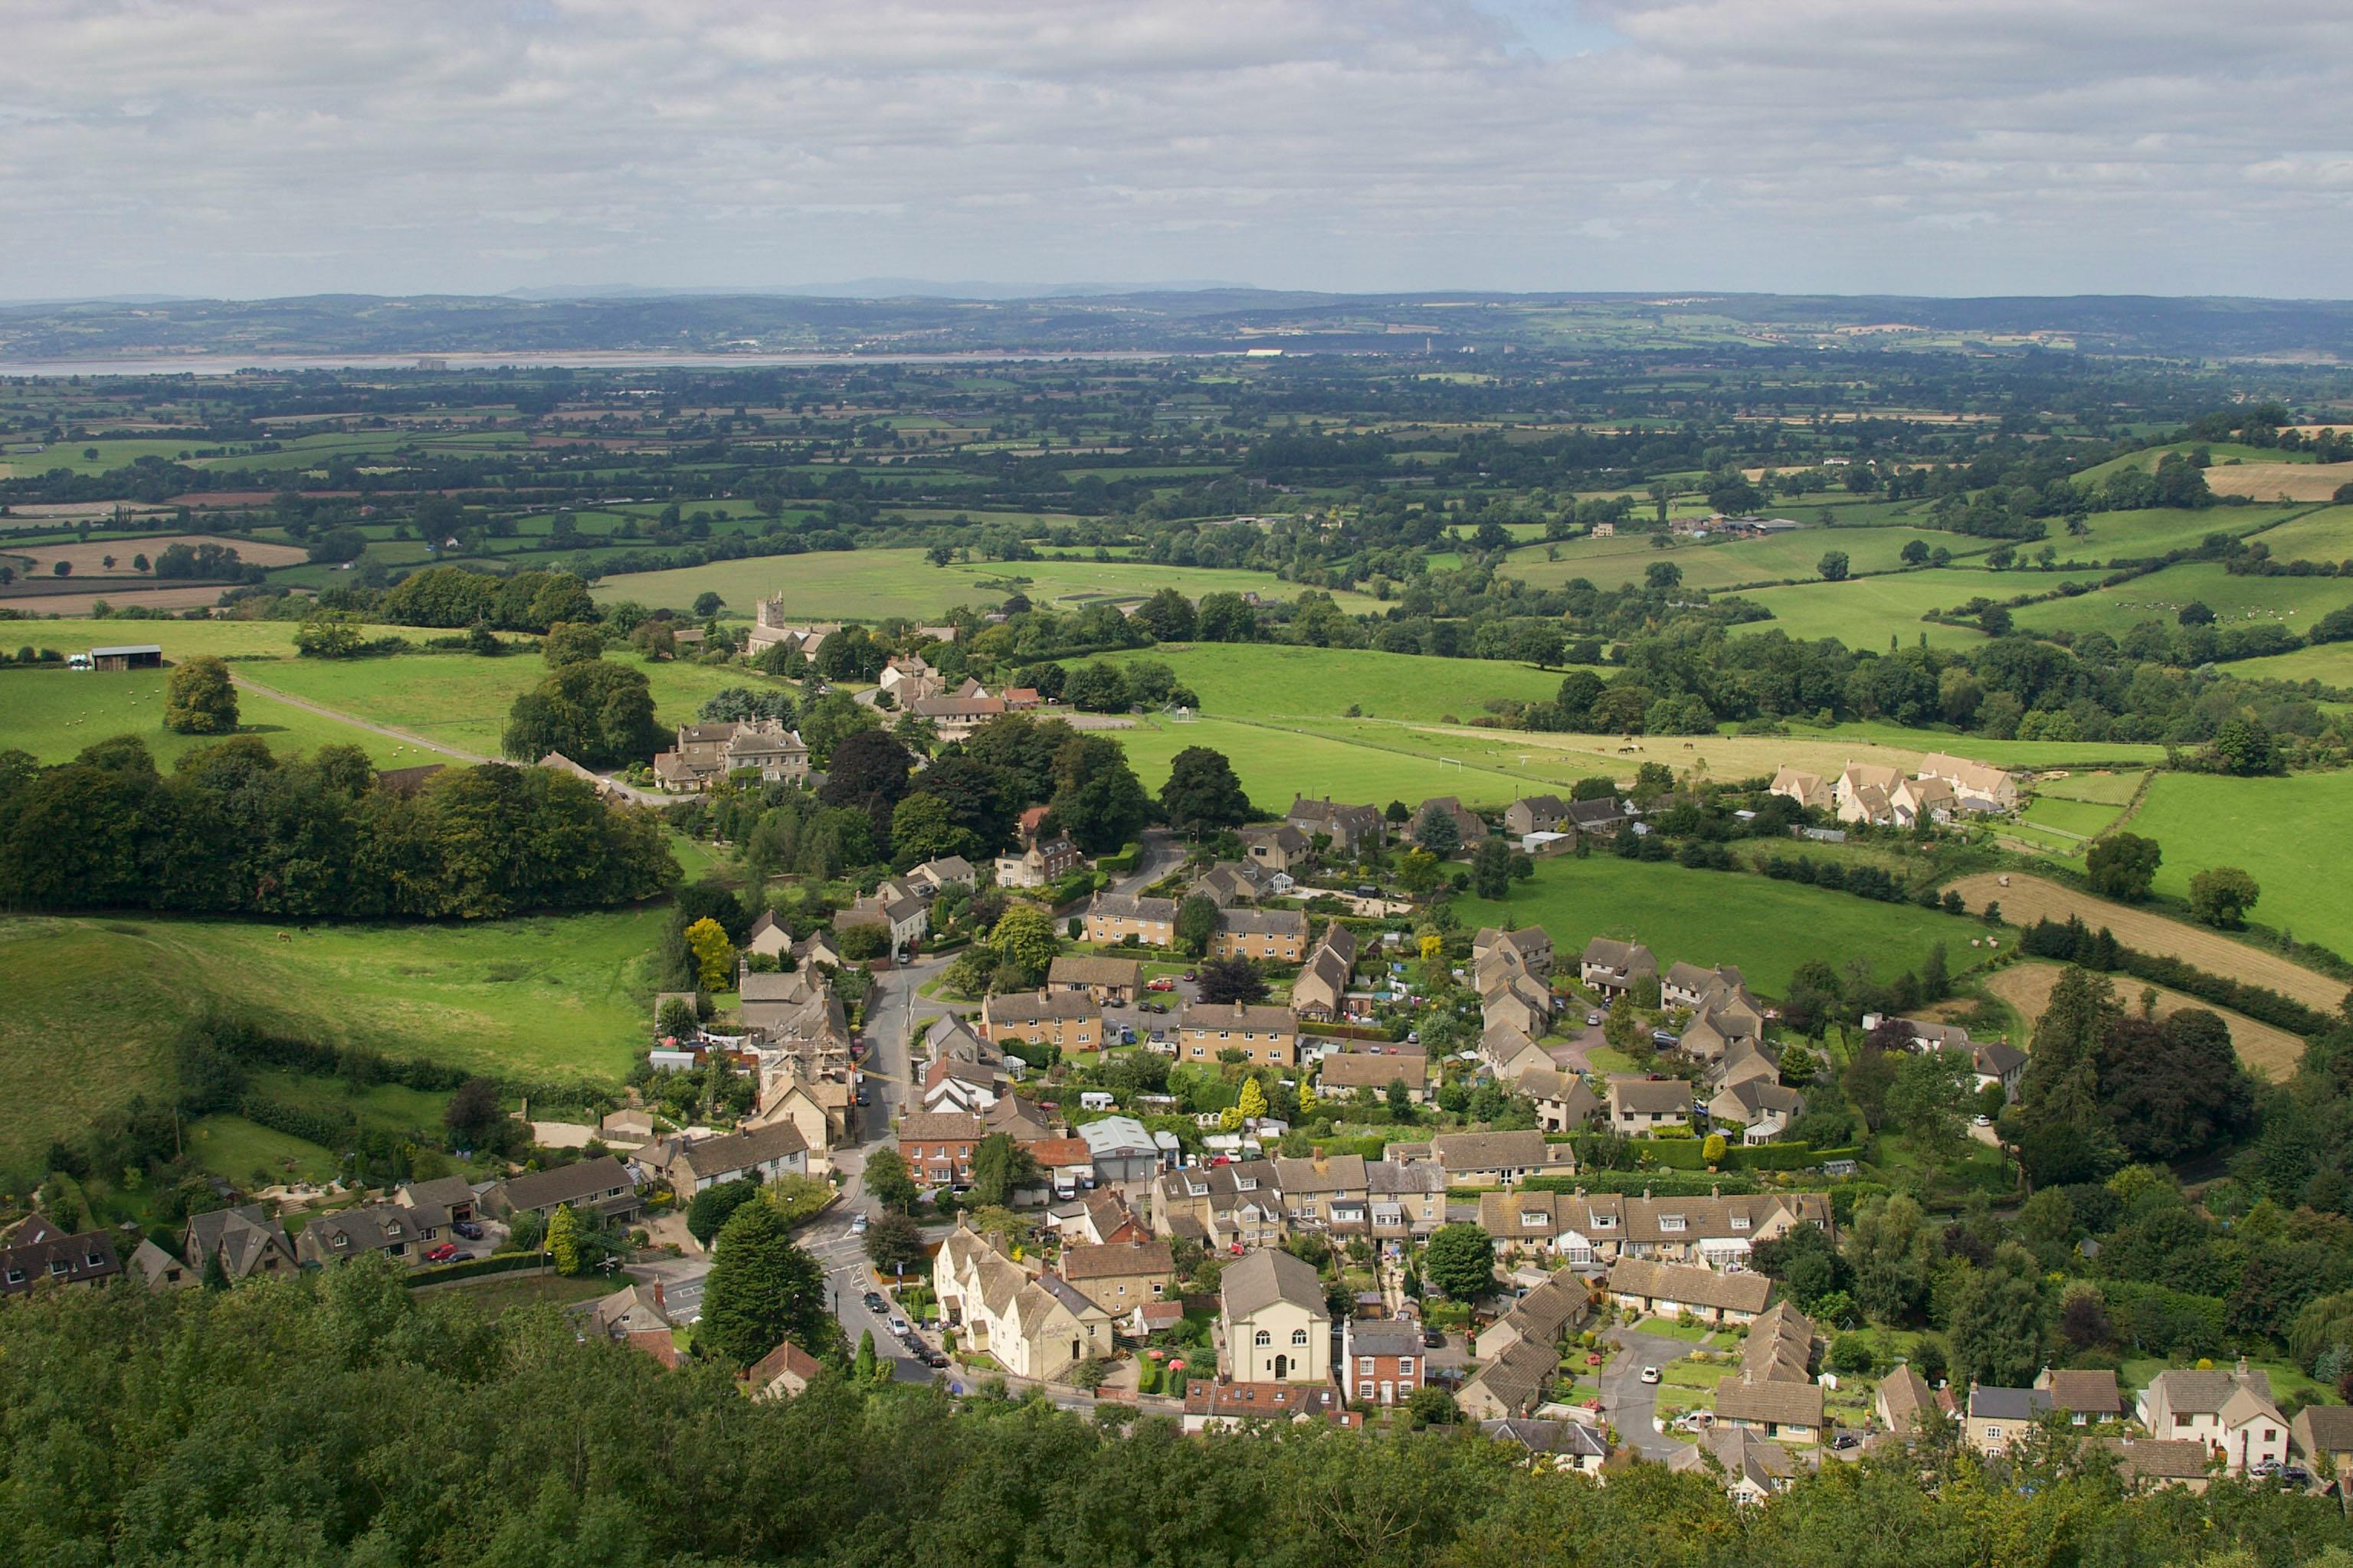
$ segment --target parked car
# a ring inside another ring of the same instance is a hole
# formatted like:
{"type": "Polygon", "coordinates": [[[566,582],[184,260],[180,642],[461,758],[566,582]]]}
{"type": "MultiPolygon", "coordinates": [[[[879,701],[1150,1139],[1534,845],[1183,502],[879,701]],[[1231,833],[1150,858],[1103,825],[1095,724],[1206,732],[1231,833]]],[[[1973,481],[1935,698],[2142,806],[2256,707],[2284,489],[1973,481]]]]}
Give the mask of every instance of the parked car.
{"type": "Polygon", "coordinates": [[[935,1349],[928,1349],[919,1357],[926,1366],[933,1369],[944,1369],[950,1364],[949,1358],[943,1352],[935,1349]]]}
{"type": "Polygon", "coordinates": [[[871,1104],[871,1091],[861,1087],[855,1092],[855,1102],[860,1106],[868,1106],[871,1104]]]}
{"type": "Polygon", "coordinates": [[[869,1289],[863,1294],[862,1303],[869,1311],[880,1314],[885,1312],[888,1308],[888,1301],[879,1293],[869,1289]]]}
{"type": "Polygon", "coordinates": [[[1171,977],[1162,976],[1152,980],[1147,984],[1146,990],[1156,993],[1175,991],[1176,982],[1171,977]]]}
{"type": "Polygon", "coordinates": [[[1434,1350],[1443,1348],[1446,1342],[1444,1332],[1432,1329],[1426,1329],[1422,1333],[1421,1342],[1425,1349],[1434,1350]]]}
{"type": "Polygon", "coordinates": [[[1680,1045],[1679,1037],[1664,1029],[1653,1030],[1651,1037],[1654,1046],[1662,1048],[1672,1048],[1680,1045]]]}
{"type": "Polygon", "coordinates": [[[442,1243],[427,1251],[426,1258],[427,1262],[437,1264],[445,1263],[452,1259],[456,1255],[458,1250],[453,1243],[442,1243]]]}
{"type": "Polygon", "coordinates": [[[1862,1435],[1850,1432],[1843,1432],[1837,1435],[1832,1440],[1832,1447],[1837,1450],[1846,1450],[1860,1447],[1863,1440],[1862,1435]]]}
{"type": "Polygon", "coordinates": [[[1655,1365],[1643,1366],[1640,1374],[1640,1381],[1645,1384],[1658,1384],[1662,1379],[1661,1370],[1655,1365]]]}
{"type": "Polygon", "coordinates": [[[478,1222],[467,1220],[454,1222],[452,1228],[456,1235],[469,1240],[480,1240],[484,1238],[484,1230],[478,1222]]]}
{"type": "Polygon", "coordinates": [[[1190,983],[1198,981],[1198,973],[1194,971],[1186,971],[1181,978],[1186,982],[1190,983]]]}
{"type": "Polygon", "coordinates": [[[2277,1478],[2284,1483],[2299,1487],[2308,1485],[2311,1479],[2311,1474],[2305,1467],[2292,1463],[2280,1468],[2277,1478]]]}
{"type": "Polygon", "coordinates": [[[1989,1127],[1992,1125],[1992,1120],[1989,1116],[1983,1114],[1978,1114],[1973,1119],[1973,1125],[1979,1127],[1989,1127]]]}
{"type": "Polygon", "coordinates": [[[892,1332],[903,1338],[911,1333],[911,1326],[903,1315],[894,1311],[888,1317],[888,1325],[892,1332]]]}
{"type": "Polygon", "coordinates": [[[1587,1026],[1599,1026],[1603,1022],[1603,1015],[1597,1011],[1588,1011],[1585,1020],[1587,1026]]]}
{"type": "Polygon", "coordinates": [[[871,1223],[868,1215],[860,1213],[853,1217],[849,1229],[852,1236],[863,1236],[867,1231],[871,1223]]]}

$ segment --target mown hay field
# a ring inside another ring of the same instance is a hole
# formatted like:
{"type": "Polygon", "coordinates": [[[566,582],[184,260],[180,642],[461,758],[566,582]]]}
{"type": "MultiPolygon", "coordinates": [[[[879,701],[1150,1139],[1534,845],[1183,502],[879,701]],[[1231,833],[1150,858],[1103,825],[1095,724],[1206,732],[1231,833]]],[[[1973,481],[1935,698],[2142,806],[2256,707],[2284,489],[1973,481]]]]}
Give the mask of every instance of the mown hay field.
{"type": "Polygon", "coordinates": [[[2000,886],[1997,873],[1980,873],[1948,883],[1948,889],[1959,892],[1972,912],[1982,910],[1988,901],[1999,901],[2003,919],[2014,926],[2031,924],[2042,918],[2061,921],[2078,915],[2094,930],[2105,926],[2125,945],[2145,952],[2177,958],[2205,972],[2270,988],[2321,1012],[2334,1012],[2348,994],[2347,984],[2303,967],[2238,940],[2155,913],[2092,896],[2035,876],[2009,873],[2009,886],[2000,886]]]}

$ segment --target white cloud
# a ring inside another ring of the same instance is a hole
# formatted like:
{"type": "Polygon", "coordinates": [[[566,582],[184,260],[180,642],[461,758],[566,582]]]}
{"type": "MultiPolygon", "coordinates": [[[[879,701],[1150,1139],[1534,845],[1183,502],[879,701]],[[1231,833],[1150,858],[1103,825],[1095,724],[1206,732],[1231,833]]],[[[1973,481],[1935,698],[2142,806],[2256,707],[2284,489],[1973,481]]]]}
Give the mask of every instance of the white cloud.
{"type": "Polygon", "coordinates": [[[2337,0],[2271,0],[2253,27],[2200,0],[543,0],[497,5],[464,0],[15,0],[0,61],[0,298],[137,289],[195,293],[478,290],[555,282],[774,283],[871,274],[1049,279],[1228,277],[1282,287],[1733,288],[1942,292],[2339,292],[2353,223],[2353,120],[2316,106],[2353,101],[2353,14],[2337,0]]]}

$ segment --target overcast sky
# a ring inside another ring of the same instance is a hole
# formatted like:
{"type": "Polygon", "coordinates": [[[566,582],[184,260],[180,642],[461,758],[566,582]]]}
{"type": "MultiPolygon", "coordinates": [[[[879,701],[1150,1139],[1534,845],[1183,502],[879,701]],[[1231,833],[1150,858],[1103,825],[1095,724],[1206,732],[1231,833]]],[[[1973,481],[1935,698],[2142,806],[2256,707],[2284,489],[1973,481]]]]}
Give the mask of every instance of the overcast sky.
{"type": "Polygon", "coordinates": [[[1941,294],[2118,292],[2346,296],[2353,272],[2353,0],[8,0],[0,9],[0,297],[470,292],[577,284],[785,285],[878,276],[1055,282],[1210,279],[1321,289],[1734,289],[1941,294]]]}

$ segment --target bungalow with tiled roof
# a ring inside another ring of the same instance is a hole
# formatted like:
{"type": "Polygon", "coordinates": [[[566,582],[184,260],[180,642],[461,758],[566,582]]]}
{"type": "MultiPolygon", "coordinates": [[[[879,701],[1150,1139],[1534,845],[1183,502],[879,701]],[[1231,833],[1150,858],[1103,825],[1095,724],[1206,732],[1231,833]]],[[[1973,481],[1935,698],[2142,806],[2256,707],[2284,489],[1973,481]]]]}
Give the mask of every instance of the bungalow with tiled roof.
{"type": "Polygon", "coordinates": [[[1702,1267],[1651,1262],[1644,1258],[1622,1258],[1610,1268],[1607,1289],[1621,1307],[1645,1315],[1694,1318],[1720,1326],[1747,1322],[1765,1311],[1775,1281],[1752,1272],[1724,1272],[1702,1267]]]}

